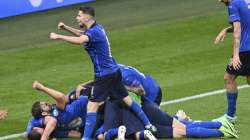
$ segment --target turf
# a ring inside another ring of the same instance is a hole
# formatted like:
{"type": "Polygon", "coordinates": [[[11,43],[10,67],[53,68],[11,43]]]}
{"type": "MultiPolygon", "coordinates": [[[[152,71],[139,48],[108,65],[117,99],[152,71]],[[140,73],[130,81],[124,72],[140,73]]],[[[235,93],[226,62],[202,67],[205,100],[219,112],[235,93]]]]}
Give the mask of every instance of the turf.
{"type": "MultiPolygon", "coordinates": [[[[89,4],[96,6],[98,15],[97,20],[104,24],[107,30],[111,44],[112,53],[118,62],[133,66],[145,73],[152,75],[162,87],[164,95],[162,100],[170,100],[213,90],[223,88],[223,75],[225,66],[231,53],[231,36],[228,37],[223,44],[217,46],[213,45],[213,39],[221,28],[227,25],[227,19],[224,7],[214,1],[208,0],[187,0],[183,1],[165,0],[158,0],[157,2],[150,0],[103,0],[89,4]]],[[[32,103],[36,100],[44,100],[53,101],[46,96],[33,90],[31,87],[33,80],[39,80],[49,86],[59,90],[65,93],[72,89],[79,83],[92,79],[93,75],[93,71],[90,60],[84,50],[81,46],[73,45],[58,41],[51,41],[47,38],[50,31],[57,31],[56,26],[59,21],[65,21],[67,24],[74,25],[74,18],[78,5],[74,6],[10,18],[0,21],[0,62],[1,66],[0,73],[0,108],[8,109],[9,115],[7,119],[0,122],[0,136],[23,132],[30,117],[30,108],[32,103]]],[[[214,118],[220,115],[224,112],[226,104],[224,96],[219,95],[206,98],[165,107],[163,109],[172,113],[181,108],[190,113],[193,118],[205,120],[214,118]]],[[[247,106],[249,102],[248,97],[249,90],[243,90],[240,95],[238,105],[239,123],[239,127],[241,139],[246,139],[250,136],[247,132],[249,127],[247,124],[247,116],[250,112],[247,106]]],[[[239,79],[239,83],[244,83],[244,79],[239,79]]]]}

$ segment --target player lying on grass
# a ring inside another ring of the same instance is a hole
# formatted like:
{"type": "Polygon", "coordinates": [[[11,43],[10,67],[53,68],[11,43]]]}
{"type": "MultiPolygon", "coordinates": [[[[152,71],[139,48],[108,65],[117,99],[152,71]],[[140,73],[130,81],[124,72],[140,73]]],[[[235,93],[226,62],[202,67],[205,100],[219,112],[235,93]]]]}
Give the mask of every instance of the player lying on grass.
{"type": "MultiPolygon", "coordinates": [[[[84,123],[84,116],[87,114],[80,111],[82,110],[86,110],[86,98],[85,96],[82,106],[76,103],[81,101],[82,96],[77,97],[75,92],[79,92],[81,95],[85,95],[89,96],[91,91],[92,87],[90,83],[81,85],[81,88],[78,87],[77,90],[72,92],[67,96],[60,92],[49,88],[36,81],[33,84],[33,88],[42,91],[46,93],[55,99],[57,103],[53,109],[51,104],[44,102],[37,102],[33,105],[32,109],[32,113],[34,117],[30,121],[27,128],[28,140],[45,139],[50,137],[63,138],[71,137],[80,138],[81,134],[81,130],[80,132],[78,128],[82,128],[84,123]],[[79,121],[79,116],[81,117],[80,122],[79,121]],[[76,113],[74,115],[71,113],[76,113]],[[64,108],[63,105],[61,105],[64,104],[64,108]],[[44,137],[45,134],[45,138],[44,137]]],[[[102,122],[102,118],[100,115],[98,122],[102,122]]],[[[147,133],[152,135],[150,131],[147,131],[147,133]]],[[[141,128],[144,128],[143,124],[141,128]]]]}
{"type": "Polygon", "coordinates": [[[55,99],[56,103],[55,105],[52,105],[46,102],[35,102],[32,107],[32,113],[33,117],[29,123],[27,128],[28,136],[29,139],[34,139],[40,135],[41,139],[41,140],[45,140],[49,139],[49,137],[54,135],[56,137],[77,137],[81,136],[81,132],[73,131],[84,126],[85,119],[86,117],[86,113],[88,98],[87,96],[81,96],[77,99],[68,104],[69,100],[68,96],[60,92],[50,88],[46,87],[40,83],[36,81],[33,84],[33,88],[34,88],[43,92],[55,99]],[[43,129],[36,128],[39,127],[44,128],[44,132],[43,129]],[[51,133],[54,132],[53,134],[51,133]]]}
{"type": "Polygon", "coordinates": [[[122,102],[118,101],[112,101],[107,103],[110,104],[108,108],[105,108],[105,112],[109,112],[109,114],[105,114],[104,120],[104,124],[102,129],[97,131],[99,135],[98,138],[107,140],[116,138],[117,136],[121,138],[125,135],[127,138],[131,138],[131,134],[136,134],[136,138],[141,140],[145,138],[146,135],[148,139],[163,138],[185,138],[183,137],[192,138],[209,138],[213,137],[224,138],[238,138],[237,132],[232,124],[226,119],[220,121],[198,121],[178,120],[175,118],[160,110],[157,105],[150,101],[146,101],[142,103],[142,107],[143,111],[147,114],[150,120],[157,128],[157,132],[154,135],[156,136],[145,134],[142,123],[138,119],[122,102]],[[120,125],[124,125],[122,131],[118,129],[120,125]]]}

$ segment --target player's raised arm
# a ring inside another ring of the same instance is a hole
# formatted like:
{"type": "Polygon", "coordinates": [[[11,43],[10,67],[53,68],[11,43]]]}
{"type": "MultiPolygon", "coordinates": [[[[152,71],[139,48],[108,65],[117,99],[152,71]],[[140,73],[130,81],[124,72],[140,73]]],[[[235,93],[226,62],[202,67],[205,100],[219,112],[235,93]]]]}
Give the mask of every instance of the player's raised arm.
{"type": "Polygon", "coordinates": [[[233,23],[234,29],[234,36],[233,34],[234,38],[233,51],[233,61],[232,63],[235,70],[236,70],[240,69],[241,65],[241,62],[239,56],[240,43],[241,37],[241,25],[239,21],[233,23]]]}
{"type": "Polygon", "coordinates": [[[224,41],[225,38],[227,33],[229,32],[233,32],[233,26],[228,26],[230,27],[227,27],[221,30],[221,31],[216,37],[214,41],[214,44],[218,44],[220,42],[224,41]]]}
{"type": "Polygon", "coordinates": [[[33,84],[33,88],[41,91],[47,94],[51,97],[56,100],[56,105],[58,108],[63,110],[64,109],[66,104],[68,101],[68,99],[66,95],[60,92],[50,88],[46,87],[37,81],[36,80],[33,84]]]}
{"type": "Polygon", "coordinates": [[[67,25],[62,22],[59,22],[58,25],[58,29],[60,30],[64,30],[69,32],[76,36],[81,36],[82,35],[82,31],[75,28],[71,27],[67,25]]]}
{"type": "Polygon", "coordinates": [[[82,35],[78,37],[72,36],[61,35],[56,33],[52,33],[54,32],[50,33],[50,39],[55,40],[61,40],[74,44],[81,44],[85,43],[89,41],[89,37],[86,35],[82,35]]]}

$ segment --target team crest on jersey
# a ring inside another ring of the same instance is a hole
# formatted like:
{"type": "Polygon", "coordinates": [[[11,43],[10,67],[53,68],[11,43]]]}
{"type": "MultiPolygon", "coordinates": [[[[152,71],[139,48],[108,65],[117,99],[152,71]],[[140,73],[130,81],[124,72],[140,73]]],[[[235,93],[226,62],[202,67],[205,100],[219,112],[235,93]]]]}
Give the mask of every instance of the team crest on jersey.
{"type": "Polygon", "coordinates": [[[52,115],[56,117],[60,114],[59,113],[57,109],[55,109],[52,111],[52,115]]]}

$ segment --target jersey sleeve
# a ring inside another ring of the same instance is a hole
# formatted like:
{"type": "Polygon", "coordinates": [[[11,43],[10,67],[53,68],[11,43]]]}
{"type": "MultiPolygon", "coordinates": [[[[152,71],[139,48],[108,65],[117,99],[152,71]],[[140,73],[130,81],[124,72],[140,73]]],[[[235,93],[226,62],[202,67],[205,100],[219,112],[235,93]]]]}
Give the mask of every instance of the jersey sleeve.
{"type": "Polygon", "coordinates": [[[240,21],[241,20],[240,17],[239,10],[240,12],[239,7],[239,3],[240,5],[239,1],[232,1],[228,8],[229,15],[229,19],[230,23],[237,22],[235,21],[240,21]]]}
{"type": "Polygon", "coordinates": [[[34,127],[43,127],[44,125],[44,118],[41,118],[37,119],[33,118],[29,121],[26,131],[28,133],[30,133],[34,127]]]}

